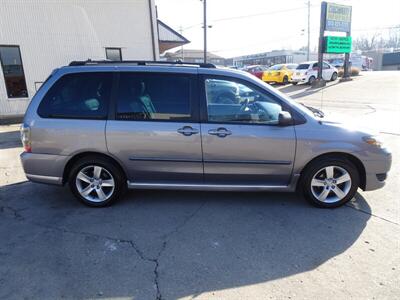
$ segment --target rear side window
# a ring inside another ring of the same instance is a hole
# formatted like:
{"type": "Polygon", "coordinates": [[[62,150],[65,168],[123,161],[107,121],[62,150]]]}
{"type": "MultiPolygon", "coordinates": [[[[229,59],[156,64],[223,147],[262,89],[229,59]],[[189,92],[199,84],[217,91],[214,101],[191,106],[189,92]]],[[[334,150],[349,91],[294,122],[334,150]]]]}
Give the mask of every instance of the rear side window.
{"type": "Polygon", "coordinates": [[[86,73],[77,73],[64,75],[51,87],[43,99],[38,109],[38,113],[41,117],[48,118],[65,118],[88,119],[103,119],[107,118],[109,101],[111,92],[112,80],[112,73],[84,72],[86,73]]]}
{"type": "Polygon", "coordinates": [[[190,99],[191,89],[191,79],[190,75],[178,74],[142,73],[127,73],[120,73],[119,87],[117,99],[116,119],[121,120],[149,120],[172,121],[190,120],[192,116],[190,99]]]}
{"type": "Polygon", "coordinates": [[[299,64],[296,69],[300,70],[303,69],[308,69],[309,68],[309,64],[299,64]]]}

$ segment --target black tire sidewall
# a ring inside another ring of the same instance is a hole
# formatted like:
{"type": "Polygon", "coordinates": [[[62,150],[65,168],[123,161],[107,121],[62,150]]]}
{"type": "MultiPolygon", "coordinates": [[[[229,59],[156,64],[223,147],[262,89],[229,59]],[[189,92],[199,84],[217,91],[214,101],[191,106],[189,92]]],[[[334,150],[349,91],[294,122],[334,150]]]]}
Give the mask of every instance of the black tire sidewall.
{"type": "Polygon", "coordinates": [[[86,205],[93,207],[102,207],[107,206],[116,201],[120,196],[124,189],[123,185],[124,177],[118,167],[116,167],[114,163],[108,160],[101,157],[89,157],[78,160],[71,169],[70,174],[68,181],[70,189],[76,198],[86,205]],[[115,183],[115,187],[112,196],[108,199],[102,202],[93,202],[88,200],[81,196],[76,186],[76,177],[80,170],[91,165],[96,165],[101,167],[105,169],[110,172],[114,179],[115,183]]]}
{"type": "Polygon", "coordinates": [[[343,205],[352,199],[356,193],[360,182],[360,177],[357,169],[355,165],[350,161],[345,159],[337,158],[330,158],[328,159],[318,160],[312,163],[307,168],[304,172],[302,176],[301,183],[304,195],[309,202],[315,206],[325,208],[333,208],[338,207],[343,205]],[[341,200],[337,202],[333,203],[325,203],[320,201],[312,195],[311,186],[311,181],[313,177],[318,171],[327,166],[337,166],[342,168],[346,170],[349,174],[351,178],[352,184],[350,190],[346,196],[341,200]]]}
{"type": "Polygon", "coordinates": [[[331,81],[335,81],[337,78],[337,73],[335,72],[332,74],[331,81]]]}
{"type": "Polygon", "coordinates": [[[309,84],[311,84],[316,80],[315,76],[310,76],[309,80],[308,81],[309,84]]]}

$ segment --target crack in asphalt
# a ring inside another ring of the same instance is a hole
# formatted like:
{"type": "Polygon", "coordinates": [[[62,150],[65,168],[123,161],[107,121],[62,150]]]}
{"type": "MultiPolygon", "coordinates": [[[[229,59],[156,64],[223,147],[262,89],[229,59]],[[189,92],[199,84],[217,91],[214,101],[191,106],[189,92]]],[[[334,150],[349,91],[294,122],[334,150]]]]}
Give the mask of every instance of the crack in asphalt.
{"type": "Polygon", "coordinates": [[[392,221],[383,217],[381,217],[372,213],[359,208],[357,208],[349,204],[345,204],[345,206],[350,208],[361,213],[366,214],[370,216],[375,217],[382,220],[395,225],[400,225],[399,223],[392,221]]]}
{"type": "Polygon", "coordinates": [[[376,111],[378,110],[371,105],[367,104],[365,105],[373,111],[370,111],[366,113],[365,114],[365,115],[370,114],[374,114],[372,113],[378,112],[376,111]]]}
{"type": "MultiPolygon", "coordinates": [[[[191,213],[179,224],[170,232],[163,236],[163,242],[161,247],[156,257],[148,257],[139,247],[133,240],[121,239],[116,238],[104,235],[82,231],[76,231],[63,228],[46,225],[40,223],[32,222],[33,225],[49,230],[59,231],[63,233],[76,234],[84,236],[93,237],[100,239],[104,239],[112,241],[118,243],[125,243],[129,245],[136,253],[141,260],[150,262],[154,264],[154,270],[153,268],[154,278],[154,284],[156,291],[156,296],[155,300],[163,300],[159,282],[159,260],[166,248],[171,236],[175,234],[181,230],[205,205],[207,201],[205,201],[200,205],[191,213]]],[[[12,212],[15,219],[21,221],[27,221],[19,212],[20,211],[9,206],[0,206],[0,213],[4,213],[7,209],[12,212]]]]}
{"type": "Polygon", "coordinates": [[[6,206],[0,206],[0,212],[2,213],[6,213],[6,211],[11,211],[12,215],[13,213],[14,218],[22,220],[24,220],[23,216],[19,213],[19,210],[12,208],[14,207],[6,206]]]}
{"type": "Polygon", "coordinates": [[[379,133],[383,134],[392,135],[397,137],[400,136],[400,133],[395,133],[382,131],[379,133]]]}

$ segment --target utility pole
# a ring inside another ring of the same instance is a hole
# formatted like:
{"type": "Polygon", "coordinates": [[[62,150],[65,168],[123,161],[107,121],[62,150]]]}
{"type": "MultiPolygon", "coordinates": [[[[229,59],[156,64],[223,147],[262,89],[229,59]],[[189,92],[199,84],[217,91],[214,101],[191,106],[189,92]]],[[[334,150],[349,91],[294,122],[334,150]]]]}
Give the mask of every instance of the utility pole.
{"type": "Polygon", "coordinates": [[[308,19],[307,36],[307,61],[311,60],[310,59],[310,0],[308,0],[307,4],[308,8],[308,19]]]}
{"type": "Polygon", "coordinates": [[[202,0],[203,2],[203,18],[204,42],[204,63],[208,62],[207,61],[207,17],[206,4],[206,0],[202,0]]]}
{"type": "MultiPolygon", "coordinates": [[[[184,49],[182,44],[181,49],[181,59],[183,63],[184,60],[184,49]]],[[[180,26],[180,33],[182,36],[183,32],[183,28],[184,27],[180,26]]]]}
{"type": "Polygon", "coordinates": [[[327,2],[323,1],[321,4],[320,28],[319,40],[318,49],[318,72],[317,79],[313,82],[312,86],[315,87],[322,87],[326,85],[326,83],[322,77],[323,64],[324,42],[324,34],[326,26],[326,20],[327,2]]]}

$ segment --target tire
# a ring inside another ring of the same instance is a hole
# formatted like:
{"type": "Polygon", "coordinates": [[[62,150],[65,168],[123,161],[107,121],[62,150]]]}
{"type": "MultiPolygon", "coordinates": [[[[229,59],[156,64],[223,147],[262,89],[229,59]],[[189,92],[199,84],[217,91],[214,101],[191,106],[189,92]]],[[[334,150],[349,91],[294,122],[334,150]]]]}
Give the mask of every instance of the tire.
{"type": "Polygon", "coordinates": [[[299,83],[297,82],[292,82],[293,85],[297,85],[299,83]]]}
{"type": "Polygon", "coordinates": [[[286,74],[283,78],[282,84],[285,85],[289,83],[288,75],[287,77],[286,74]]]}
{"type": "Polygon", "coordinates": [[[109,159],[99,156],[93,156],[95,155],[81,158],[72,166],[69,176],[69,187],[76,198],[86,205],[93,207],[102,207],[107,206],[119,199],[126,187],[125,182],[125,177],[123,173],[117,165],[109,159]],[[96,171],[99,174],[95,174],[96,171]]]}
{"type": "Polygon", "coordinates": [[[343,205],[352,199],[356,193],[360,182],[360,175],[355,165],[350,161],[346,159],[338,157],[325,157],[314,161],[304,170],[300,182],[302,191],[306,199],[314,206],[322,208],[335,208],[343,205]],[[327,173],[334,174],[331,176],[327,173]]]}
{"type": "Polygon", "coordinates": [[[337,72],[335,72],[332,74],[331,81],[335,81],[336,80],[338,76],[337,72]]]}
{"type": "Polygon", "coordinates": [[[316,80],[315,76],[310,76],[309,81],[308,79],[308,84],[310,84],[310,85],[316,80]]]}

